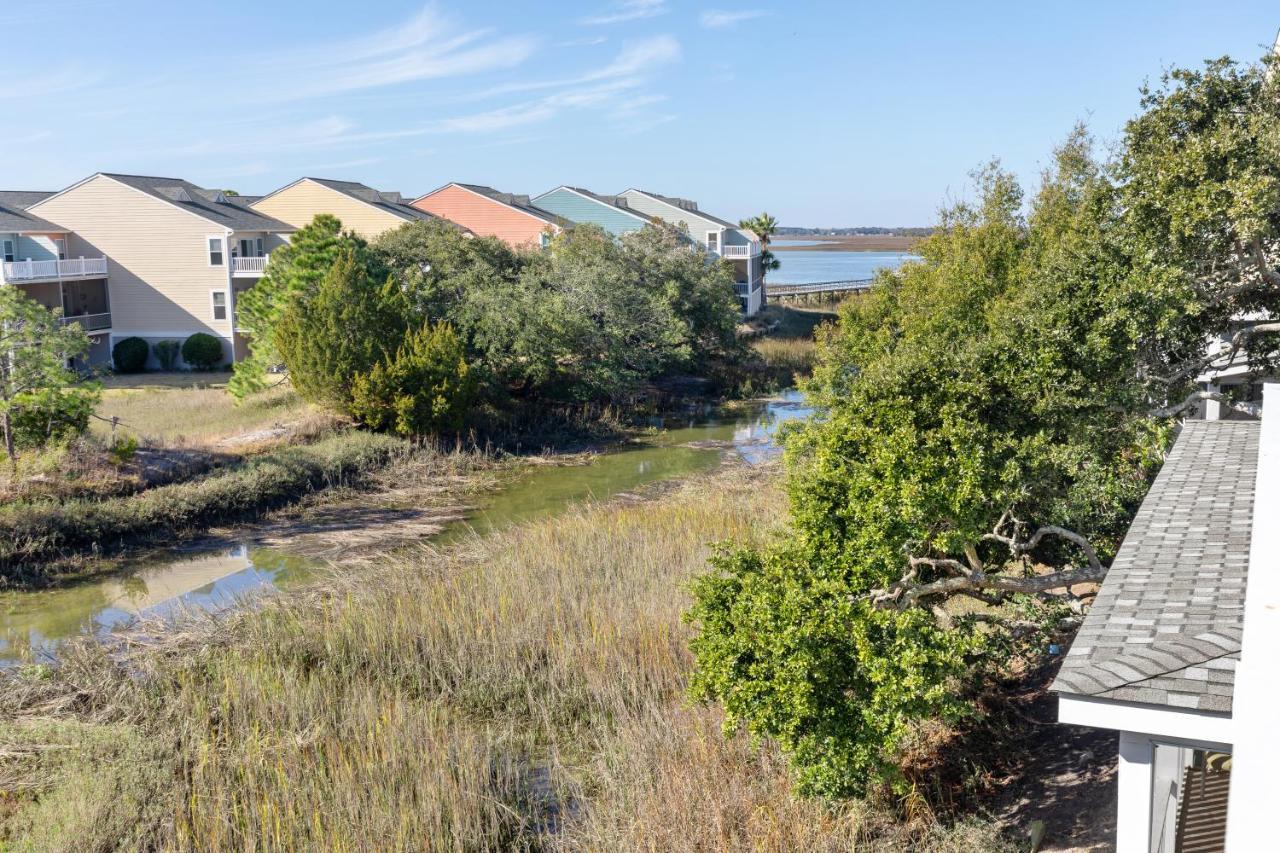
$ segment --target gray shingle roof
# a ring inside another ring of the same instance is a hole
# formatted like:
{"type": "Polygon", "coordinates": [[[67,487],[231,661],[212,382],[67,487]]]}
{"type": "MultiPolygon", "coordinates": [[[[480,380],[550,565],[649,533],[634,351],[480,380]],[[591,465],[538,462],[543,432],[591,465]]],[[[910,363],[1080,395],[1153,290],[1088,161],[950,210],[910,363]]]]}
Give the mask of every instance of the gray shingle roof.
{"type": "Polygon", "coordinates": [[[708,213],[700,209],[695,201],[674,197],[667,196],[638,188],[636,191],[655,199],[684,210],[710,221],[714,222],[727,228],[738,229],[738,225],[708,213]]]}
{"type": "Polygon", "coordinates": [[[572,223],[560,216],[532,205],[530,196],[502,192],[488,186],[463,183],[457,185],[505,205],[509,206],[553,224],[563,227],[571,227],[572,223]]]}
{"type": "Polygon", "coordinates": [[[55,191],[0,191],[0,203],[24,209],[55,194],[55,191]]]}
{"type": "Polygon", "coordinates": [[[1136,516],[1051,689],[1063,693],[1176,708],[1230,713],[1235,669],[1240,655],[1260,430],[1259,422],[1231,421],[1187,421],[1136,516]]]}
{"type": "Polygon", "coordinates": [[[63,232],[67,230],[26,211],[26,207],[53,194],[49,192],[0,191],[0,232],[6,233],[41,232],[63,232]]]}
{"type": "Polygon", "coordinates": [[[408,221],[417,220],[430,220],[438,217],[414,207],[403,198],[400,193],[379,191],[360,183],[310,177],[303,180],[309,180],[364,202],[408,221]]]}
{"type": "Polygon", "coordinates": [[[102,173],[108,177],[230,229],[242,231],[293,232],[295,228],[252,209],[242,197],[223,196],[220,191],[203,188],[181,179],[173,178],[102,173]]]}

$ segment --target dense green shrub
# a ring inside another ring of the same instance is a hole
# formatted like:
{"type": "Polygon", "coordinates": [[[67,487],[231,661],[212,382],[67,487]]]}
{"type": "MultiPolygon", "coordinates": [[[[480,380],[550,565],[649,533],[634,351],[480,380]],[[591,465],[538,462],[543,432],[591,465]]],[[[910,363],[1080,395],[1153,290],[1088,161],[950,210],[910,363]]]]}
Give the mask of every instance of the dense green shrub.
{"type": "Polygon", "coordinates": [[[89,350],[89,339],[79,324],[63,325],[55,314],[14,287],[0,287],[0,436],[3,440],[3,451],[12,469],[16,470],[19,445],[40,445],[56,437],[84,430],[88,415],[98,400],[99,385],[87,382],[67,367],[68,362],[84,355],[89,350]]]}
{"type": "Polygon", "coordinates": [[[125,374],[142,372],[145,368],[149,352],[148,343],[142,338],[134,336],[122,339],[115,344],[112,351],[113,364],[116,372],[125,374]]]}
{"type": "Polygon", "coordinates": [[[99,401],[98,385],[82,385],[60,390],[48,389],[38,392],[29,392],[18,397],[12,416],[15,447],[21,449],[42,447],[51,442],[61,441],[85,433],[90,418],[99,401]]]}
{"type": "Polygon", "coordinates": [[[304,298],[316,288],[344,252],[353,253],[360,263],[371,270],[373,279],[382,280],[386,274],[375,269],[377,260],[370,254],[366,240],[349,231],[342,231],[341,221],[329,214],[319,214],[308,224],[294,233],[289,243],[273,250],[264,274],[254,287],[236,296],[236,326],[248,336],[248,356],[237,361],[228,389],[239,399],[264,388],[267,371],[284,363],[275,336],[279,320],[285,309],[295,298],[304,298]]]}
{"type": "Polygon", "coordinates": [[[38,579],[39,564],[65,554],[88,549],[109,550],[133,539],[163,537],[212,524],[249,517],[299,499],[312,490],[349,483],[387,463],[407,447],[401,440],[373,433],[350,432],[307,446],[292,447],[254,457],[236,469],[211,474],[198,480],[156,488],[128,497],[102,501],[78,500],[57,504],[14,504],[0,509],[0,582],[38,579]]]}
{"type": "Polygon", "coordinates": [[[210,370],[220,365],[223,361],[224,356],[222,342],[217,338],[206,333],[196,333],[185,340],[182,345],[181,352],[183,360],[191,367],[198,370],[210,370]]]}
{"type": "Polygon", "coordinates": [[[275,327],[275,341],[295,389],[308,401],[322,404],[349,414],[354,380],[394,354],[404,338],[409,314],[402,289],[391,278],[376,279],[357,252],[345,250],[311,293],[288,302],[275,327]]]}
{"type": "Polygon", "coordinates": [[[464,356],[464,349],[452,326],[446,323],[438,323],[410,333],[392,358],[377,364],[368,373],[357,376],[352,391],[352,414],[374,429],[387,429],[404,436],[415,437],[460,429],[473,397],[474,382],[464,356]]]}
{"type": "Polygon", "coordinates": [[[163,370],[168,371],[174,370],[176,366],[181,347],[178,341],[172,340],[162,340],[155,342],[152,346],[153,353],[157,361],[163,370]]]}

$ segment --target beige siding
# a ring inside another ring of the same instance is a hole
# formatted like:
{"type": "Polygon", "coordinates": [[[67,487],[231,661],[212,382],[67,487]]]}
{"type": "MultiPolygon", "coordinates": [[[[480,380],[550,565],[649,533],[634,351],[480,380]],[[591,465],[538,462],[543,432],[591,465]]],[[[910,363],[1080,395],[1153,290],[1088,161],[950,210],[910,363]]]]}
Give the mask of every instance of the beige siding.
{"type": "Polygon", "coordinates": [[[303,180],[252,205],[254,209],[297,228],[307,226],[317,214],[326,213],[336,216],[342,223],[343,227],[371,240],[388,230],[399,227],[405,220],[310,180],[303,180]]]}
{"type": "Polygon", "coordinates": [[[230,339],[230,320],[213,321],[210,292],[228,289],[229,251],[224,247],[224,266],[210,267],[207,244],[209,236],[225,237],[226,229],[106,177],[98,175],[62,195],[39,204],[37,214],[72,232],[69,249],[70,257],[106,255],[114,336],[183,336],[202,331],[230,339]]]}

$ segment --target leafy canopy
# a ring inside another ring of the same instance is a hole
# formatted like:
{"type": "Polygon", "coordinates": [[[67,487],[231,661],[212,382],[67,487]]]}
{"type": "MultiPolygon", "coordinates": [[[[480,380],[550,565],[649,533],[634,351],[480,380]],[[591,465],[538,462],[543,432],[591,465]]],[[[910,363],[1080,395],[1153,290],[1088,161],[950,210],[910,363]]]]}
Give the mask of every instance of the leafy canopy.
{"type": "Polygon", "coordinates": [[[1040,653],[1039,632],[1076,625],[1082,603],[1069,593],[1072,580],[1100,580],[1171,438],[1174,419],[1220,393],[1196,389],[1197,376],[1226,362],[1205,343],[1225,332],[1229,357],[1247,358],[1256,372],[1273,368],[1280,295],[1277,255],[1280,244],[1280,85],[1267,68],[1217,60],[1196,71],[1173,70],[1148,90],[1114,163],[1100,167],[1082,128],[1063,144],[1028,206],[1013,178],[993,164],[977,173],[976,202],[942,210],[940,227],[918,248],[923,260],[881,275],[871,295],[843,307],[839,324],[820,339],[818,366],[807,390],[819,416],[789,433],[785,454],[791,510],[791,534],[764,549],[725,549],[694,587],[694,695],[724,703],[731,724],[777,740],[790,757],[801,790],[834,797],[897,779],[898,753],[920,719],[971,714],[969,695],[1019,653],[1040,653]]]}
{"type": "Polygon", "coordinates": [[[100,396],[100,386],[93,382],[83,382],[67,365],[70,360],[83,356],[89,350],[89,338],[79,324],[64,325],[60,321],[61,309],[50,310],[26,296],[15,286],[0,287],[0,432],[3,436],[5,453],[13,467],[16,463],[17,448],[24,446],[40,446],[51,440],[82,432],[100,396]]]}

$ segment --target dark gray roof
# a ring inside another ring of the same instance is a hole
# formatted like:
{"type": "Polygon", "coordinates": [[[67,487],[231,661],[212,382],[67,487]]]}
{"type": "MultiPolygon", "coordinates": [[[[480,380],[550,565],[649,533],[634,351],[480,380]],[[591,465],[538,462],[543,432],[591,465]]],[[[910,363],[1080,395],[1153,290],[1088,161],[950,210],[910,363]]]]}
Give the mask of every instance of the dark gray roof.
{"type": "Polygon", "coordinates": [[[159,177],[101,173],[106,176],[222,226],[239,231],[293,232],[293,227],[252,209],[243,197],[226,196],[219,191],[202,188],[182,179],[159,177]]]}
{"type": "Polygon", "coordinates": [[[47,232],[63,232],[68,231],[26,211],[26,206],[54,194],[43,192],[9,191],[0,191],[0,233],[47,232]]]}
{"type": "Polygon", "coordinates": [[[55,191],[0,191],[0,203],[13,207],[26,208],[55,194],[55,191]]]}
{"type": "Polygon", "coordinates": [[[730,222],[699,209],[697,203],[691,200],[668,196],[641,189],[637,189],[636,191],[653,198],[694,214],[702,218],[716,223],[728,228],[739,229],[738,224],[730,222]]]}
{"type": "Polygon", "coordinates": [[[379,191],[360,183],[310,177],[302,180],[309,180],[364,202],[406,220],[430,220],[438,217],[414,207],[397,192],[379,191]]]}
{"type": "Polygon", "coordinates": [[[488,186],[464,183],[456,183],[459,186],[503,204],[561,227],[570,227],[572,223],[560,216],[532,205],[530,196],[524,195],[505,193],[488,186]]]}
{"type": "Polygon", "coordinates": [[[1056,692],[1152,705],[1226,713],[1231,710],[1235,670],[1240,654],[1261,423],[1240,421],[1187,421],[1139,510],[1054,683],[1056,692]]]}

